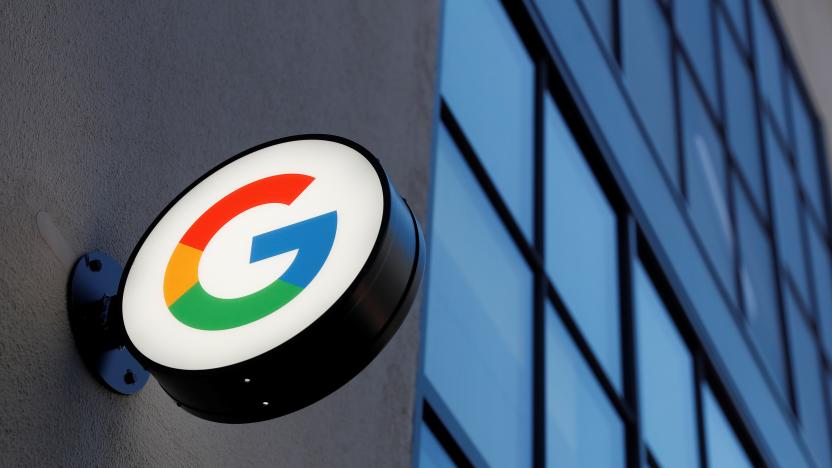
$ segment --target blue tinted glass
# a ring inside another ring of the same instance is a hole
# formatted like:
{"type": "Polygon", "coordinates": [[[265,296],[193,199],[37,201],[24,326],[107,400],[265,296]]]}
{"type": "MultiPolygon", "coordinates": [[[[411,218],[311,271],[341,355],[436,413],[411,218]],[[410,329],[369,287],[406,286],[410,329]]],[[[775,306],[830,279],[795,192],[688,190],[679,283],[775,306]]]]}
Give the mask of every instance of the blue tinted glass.
{"type": "Polygon", "coordinates": [[[546,360],[547,467],[623,467],[625,458],[623,424],[553,309],[549,304],[546,310],[546,360]]]}
{"type": "Polygon", "coordinates": [[[815,133],[814,128],[807,104],[792,77],[789,81],[789,93],[794,134],[794,143],[800,178],[802,182],[809,200],[817,213],[823,213],[823,194],[818,163],[815,133]]]}
{"type": "Polygon", "coordinates": [[[830,263],[830,252],[824,240],[822,235],[813,223],[808,223],[808,235],[810,244],[811,260],[813,270],[816,300],[817,301],[820,330],[827,352],[832,356],[832,269],[830,263]]]}
{"type": "Polygon", "coordinates": [[[818,466],[828,467],[832,465],[829,450],[829,438],[822,383],[822,371],[816,342],[801,312],[797,307],[795,300],[788,289],[786,296],[786,300],[797,402],[798,414],[801,424],[803,435],[818,466]]]}
{"type": "Polygon", "coordinates": [[[786,129],[782,81],[782,68],[779,42],[775,34],[767,13],[760,0],[752,0],[752,20],[755,45],[755,52],[754,56],[757,64],[757,75],[760,81],[761,92],[772,111],[781,129],[786,129]]]}
{"type": "Polygon", "coordinates": [[[545,152],[546,268],[555,286],[613,382],[618,386],[620,379],[619,364],[620,360],[616,236],[616,218],[562,117],[549,97],[545,101],[545,152]]]}
{"type": "Polygon", "coordinates": [[[446,1],[441,73],[441,93],[459,121],[486,169],[523,230],[530,236],[532,224],[533,128],[533,100],[534,68],[517,34],[498,1],[490,0],[471,2],[460,0],[446,1]]]}
{"type": "Polygon", "coordinates": [[[674,14],[677,30],[681,37],[682,42],[692,61],[696,72],[712,104],[716,103],[717,90],[711,16],[711,2],[706,0],[674,1],[674,14]]]}
{"type": "Polygon", "coordinates": [[[702,392],[705,435],[708,463],[710,467],[751,468],[752,466],[747,455],[715,397],[708,386],[702,386],[702,392]]]}
{"type": "MultiPolygon", "coordinates": [[[[612,51],[613,44],[614,20],[612,0],[581,0],[587,10],[608,51],[612,51]]],[[[558,0],[538,0],[539,3],[553,2],[558,0]]]]}
{"type": "Polygon", "coordinates": [[[745,0],[723,0],[723,4],[725,5],[731,20],[741,37],[743,47],[745,47],[747,43],[747,37],[745,15],[745,0]]]}
{"type": "Polygon", "coordinates": [[[746,316],[754,343],[782,396],[786,396],[786,372],[777,306],[776,286],[769,240],[762,227],[752,213],[750,202],[742,190],[736,189],[735,193],[738,237],[742,262],[740,266],[740,280],[745,307],[746,316]]]}
{"type": "Polygon", "coordinates": [[[795,182],[794,174],[787,162],[786,157],[774,135],[770,122],[766,119],[768,123],[766,127],[765,137],[769,168],[769,173],[773,202],[773,219],[777,236],[777,246],[781,262],[787,266],[792,277],[798,284],[803,298],[808,298],[808,289],[802,244],[797,188],[795,182]]]}
{"type": "Polygon", "coordinates": [[[452,468],[456,466],[445,451],[430,429],[423,423],[420,430],[420,441],[419,464],[420,468],[452,468]]]}
{"type": "Polygon", "coordinates": [[[682,126],[684,159],[688,181],[688,202],[691,215],[697,232],[704,244],[723,284],[732,296],[734,291],[733,262],[733,248],[730,213],[728,206],[724,156],[718,135],[692,82],[686,67],[680,65],[679,70],[682,113],[682,126]]]}
{"type": "Polygon", "coordinates": [[[759,154],[755,116],[754,94],[750,71],[746,65],[735,43],[728,34],[724,20],[720,14],[720,45],[722,69],[724,84],[725,114],[725,120],[730,148],[751,187],[758,206],[763,206],[764,194],[763,176],[759,154]]]}
{"type": "Polygon", "coordinates": [[[485,197],[446,131],[442,128],[439,134],[435,168],[426,327],[425,374],[487,462],[495,466],[526,466],[530,464],[531,444],[531,390],[532,276],[525,262],[485,197]]]}
{"type": "Polygon", "coordinates": [[[686,346],[640,262],[635,263],[635,308],[638,364],[638,379],[644,435],[648,445],[662,466],[685,468],[699,467],[697,443],[692,359],[686,346]]]}
{"type": "Polygon", "coordinates": [[[675,149],[675,128],[674,119],[670,38],[668,26],[655,0],[629,0],[621,3],[623,36],[623,66],[626,78],[632,97],[651,138],[673,181],[677,183],[678,164],[675,149]]]}

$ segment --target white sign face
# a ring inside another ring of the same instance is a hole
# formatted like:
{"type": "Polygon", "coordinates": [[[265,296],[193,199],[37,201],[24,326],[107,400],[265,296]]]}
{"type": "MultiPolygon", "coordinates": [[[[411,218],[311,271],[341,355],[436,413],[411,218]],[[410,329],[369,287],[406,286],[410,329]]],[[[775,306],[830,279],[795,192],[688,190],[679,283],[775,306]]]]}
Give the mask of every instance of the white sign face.
{"type": "Polygon", "coordinates": [[[186,370],[206,370],[240,363],[275,348],[307,328],[342,296],[366,263],[379,235],[384,209],[383,189],[375,168],[361,153],[346,145],[326,140],[294,140],[259,149],[220,168],[182,196],[161,218],[138,249],[126,277],[122,297],[123,321],[130,340],[143,355],[162,366],[186,370]]]}

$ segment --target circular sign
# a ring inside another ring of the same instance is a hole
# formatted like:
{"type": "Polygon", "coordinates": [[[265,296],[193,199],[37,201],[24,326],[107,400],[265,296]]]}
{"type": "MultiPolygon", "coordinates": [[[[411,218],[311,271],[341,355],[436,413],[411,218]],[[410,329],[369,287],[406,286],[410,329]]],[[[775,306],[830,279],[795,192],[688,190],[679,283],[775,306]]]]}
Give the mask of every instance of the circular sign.
{"type": "Polygon", "coordinates": [[[345,139],[323,135],[308,135],[277,140],[246,151],[208,173],[179,196],[156,220],[132,254],[122,278],[120,315],[129,346],[170,395],[191,412],[208,419],[230,422],[256,421],[288,413],[313,402],[339,387],[366,366],[394,333],[406,314],[424,270],[424,247],[419,226],[403,199],[396,192],[376,159],[363,148],[345,139]]]}

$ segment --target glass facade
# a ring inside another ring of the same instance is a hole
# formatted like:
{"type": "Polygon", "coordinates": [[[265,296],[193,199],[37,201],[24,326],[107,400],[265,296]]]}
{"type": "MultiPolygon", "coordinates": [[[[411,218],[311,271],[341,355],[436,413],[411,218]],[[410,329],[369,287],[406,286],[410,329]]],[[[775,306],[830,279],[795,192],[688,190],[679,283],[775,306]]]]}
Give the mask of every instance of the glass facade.
{"type": "Polygon", "coordinates": [[[423,360],[417,388],[416,460],[420,466],[686,467],[759,466],[830,467],[830,423],[832,323],[832,268],[826,167],[816,116],[767,0],[538,0],[534,2],[445,0],[442,31],[439,117],[436,132],[423,334],[423,360]]]}

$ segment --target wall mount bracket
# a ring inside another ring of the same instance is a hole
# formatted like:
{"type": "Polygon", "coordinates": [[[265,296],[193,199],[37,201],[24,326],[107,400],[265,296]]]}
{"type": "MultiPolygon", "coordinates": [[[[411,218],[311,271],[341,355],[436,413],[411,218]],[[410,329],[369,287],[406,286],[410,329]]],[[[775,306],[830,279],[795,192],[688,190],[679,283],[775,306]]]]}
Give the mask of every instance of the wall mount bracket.
{"type": "Polygon", "coordinates": [[[107,387],[114,392],[124,395],[131,395],[142,389],[148,380],[149,374],[130,352],[125,345],[127,338],[122,327],[112,319],[111,308],[118,307],[117,297],[123,269],[115,259],[99,251],[94,251],[81,256],[74,265],[70,278],[68,293],[68,305],[69,321],[79,353],[90,372],[107,387]]]}

